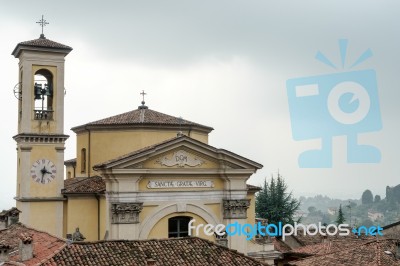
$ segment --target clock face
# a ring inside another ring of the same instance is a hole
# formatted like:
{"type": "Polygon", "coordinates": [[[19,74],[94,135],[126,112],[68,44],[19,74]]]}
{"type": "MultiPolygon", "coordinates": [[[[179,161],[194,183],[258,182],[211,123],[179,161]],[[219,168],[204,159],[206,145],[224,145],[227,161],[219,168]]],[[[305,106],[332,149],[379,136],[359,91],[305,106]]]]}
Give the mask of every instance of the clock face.
{"type": "Polygon", "coordinates": [[[34,181],[38,183],[45,184],[49,183],[56,178],[56,174],[57,172],[56,167],[53,162],[47,159],[42,159],[38,160],[32,165],[31,170],[31,176],[33,180],[34,181]]]}

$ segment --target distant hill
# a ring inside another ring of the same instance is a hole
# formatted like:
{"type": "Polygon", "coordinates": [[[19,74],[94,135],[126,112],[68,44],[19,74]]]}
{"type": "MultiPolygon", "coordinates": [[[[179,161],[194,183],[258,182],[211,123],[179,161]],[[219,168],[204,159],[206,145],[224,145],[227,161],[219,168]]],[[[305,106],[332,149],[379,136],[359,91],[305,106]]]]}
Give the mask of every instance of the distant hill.
{"type": "Polygon", "coordinates": [[[399,185],[392,187],[387,186],[386,189],[386,200],[389,202],[393,202],[400,203],[400,183],[399,185]]]}

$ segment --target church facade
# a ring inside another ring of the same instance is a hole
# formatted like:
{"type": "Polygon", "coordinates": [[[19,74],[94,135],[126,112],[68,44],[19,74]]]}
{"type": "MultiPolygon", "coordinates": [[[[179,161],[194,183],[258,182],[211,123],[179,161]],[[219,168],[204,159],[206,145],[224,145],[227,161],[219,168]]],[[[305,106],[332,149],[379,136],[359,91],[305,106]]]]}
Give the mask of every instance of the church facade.
{"type": "MultiPolygon", "coordinates": [[[[181,237],[193,234],[188,225],[191,220],[195,226],[202,224],[255,224],[255,193],[260,189],[245,183],[262,165],[232,152],[208,145],[208,136],[213,128],[158,112],[147,107],[144,101],[137,109],[72,128],[77,137],[76,158],[64,162],[65,141],[69,138],[64,133],[64,58],[72,51],[71,47],[49,40],[42,35],[39,39],[19,43],[12,53],[19,61],[19,85],[16,96],[19,100],[19,114],[18,133],[14,138],[17,143],[17,157],[18,161],[16,201],[22,223],[51,233],[60,237],[71,237],[78,227],[88,241],[107,239],[143,239],[181,237]],[[66,167],[66,177],[64,178],[64,163],[66,167]]],[[[245,234],[219,238],[200,230],[198,236],[212,241],[216,241],[247,254],[247,243],[245,234]]]]}

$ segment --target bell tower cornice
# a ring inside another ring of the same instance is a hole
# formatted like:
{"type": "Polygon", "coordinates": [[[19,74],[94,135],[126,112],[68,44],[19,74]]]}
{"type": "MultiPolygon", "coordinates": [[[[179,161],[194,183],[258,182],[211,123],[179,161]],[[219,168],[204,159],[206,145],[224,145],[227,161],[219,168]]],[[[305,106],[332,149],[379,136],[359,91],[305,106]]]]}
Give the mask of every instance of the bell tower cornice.
{"type": "Polygon", "coordinates": [[[13,139],[18,143],[60,143],[64,144],[65,142],[69,137],[69,135],[57,134],[36,134],[22,133],[24,134],[19,134],[14,136],[13,139]]]}

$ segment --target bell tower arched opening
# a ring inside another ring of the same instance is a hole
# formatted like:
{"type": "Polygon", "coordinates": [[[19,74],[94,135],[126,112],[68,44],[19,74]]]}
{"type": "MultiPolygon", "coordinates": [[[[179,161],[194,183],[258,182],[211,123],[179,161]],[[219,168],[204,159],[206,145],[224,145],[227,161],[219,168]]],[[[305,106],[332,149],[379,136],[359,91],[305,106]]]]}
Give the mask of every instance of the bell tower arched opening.
{"type": "Polygon", "coordinates": [[[54,88],[53,75],[49,70],[45,69],[41,69],[36,71],[34,75],[34,114],[35,112],[34,119],[37,120],[49,120],[53,119],[53,104],[54,88]]]}

